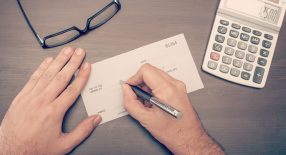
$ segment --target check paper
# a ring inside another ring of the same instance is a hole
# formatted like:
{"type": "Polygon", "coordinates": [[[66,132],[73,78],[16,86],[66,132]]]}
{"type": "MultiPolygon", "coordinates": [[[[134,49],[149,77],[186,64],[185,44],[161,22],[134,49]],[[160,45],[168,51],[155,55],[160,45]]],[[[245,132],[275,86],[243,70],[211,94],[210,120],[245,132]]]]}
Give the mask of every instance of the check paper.
{"type": "Polygon", "coordinates": [[[146,46],[145,46],[123,54],[93,64],[92,67],[91,75],[86,85],[81,94],[87,111],[88,115],[99,114],[102,116],[102,120],[101,124],[115,119],[128,114],[125,110],[123,104],[123,94],[121,89],[120,80],[126,80],[136,73],[141,66],[146,63],[149,63],[163,70],[175,78],[184,82],[189,93],[204,87],[197,70],[191,54],[184,36],[185,35],[181,34],[146,46]]]}

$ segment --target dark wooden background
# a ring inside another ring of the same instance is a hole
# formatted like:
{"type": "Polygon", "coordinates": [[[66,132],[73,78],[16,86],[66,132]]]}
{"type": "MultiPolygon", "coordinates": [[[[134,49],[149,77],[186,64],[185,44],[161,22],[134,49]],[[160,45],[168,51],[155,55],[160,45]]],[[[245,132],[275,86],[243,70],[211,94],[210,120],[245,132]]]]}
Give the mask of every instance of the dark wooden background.
{"type": "MultiPolygon", "coordinates": [[[[69,44],[71,46],[84,48],[87,52],[87,60],[93,63],[129,51],[147,44],[173,36],[180,33],[184,33],[186,37],[205,87],[205,88],[189,95],[206,129],[225,149],[228,154],[272,154],[286,154],[286,69],[286,23],[284,22],[276,50],[269,77],[265,88],[260,90],[241,86],[218,79],[202,71],[201,67],[208,39],[212,26],[219,0],[122,0],[122,10],[112,20],[102,27],[69,44]]],[[[15,0],[0,0],[0,119],[2,120],[11,102],[23,86],[31,74],[45,57],[57,55],[62,47],[45,50],[40,47],[32,34],[23,17],[15,0]]],[[[95,154],[171,154],[155,140],[134,120],[129,115],[99,126],[89,138],[70,154],[84,155],[95,154]]],[[[52,33],[73,25],[83,27],[88,16],[109,2],[109,0],[87,0],[83,1],[77,0],[63,0],[59,1],[53,0],[21,0],[33,24],[41,36],[52,33]]],[[[80,97],[67,114],[64,124],[64,130],[69,131],[81,120],[87,116],[82,100],[80,97]]]]}

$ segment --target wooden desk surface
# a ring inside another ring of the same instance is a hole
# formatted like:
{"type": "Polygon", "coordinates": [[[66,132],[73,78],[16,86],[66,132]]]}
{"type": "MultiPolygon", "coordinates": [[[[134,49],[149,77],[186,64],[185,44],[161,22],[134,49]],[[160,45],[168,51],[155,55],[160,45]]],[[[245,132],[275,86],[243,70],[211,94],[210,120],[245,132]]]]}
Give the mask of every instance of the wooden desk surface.
{"type": "MultiPolygon", "coordinates": [[[[70,46],[86,48],[87,54],[87,61],[96,62],[175,35],[181,33],[185,34],[202,79],[205,85],[204,89],[191,94],[190,97],[206,129],[225,149],[228,154],[286,154],[286,69],[286,23],[283,25],[267,83],[264,89],[259,90],[241,86],[224,81],[205,73],[200,69],[215,15],[219,0],[152,0],[148,1],[140,0],[122,0],[122,10],[112,20],[102,27],[69,44],[70,46]]],[[[2,120],[11,102],[40,62],[47,56],[55,56],[62,47],[45,50],[40,47],[27,25],[21,13],[15,0],[0,0],[0,102],[0,119],[2,120]]],[[[155,140],[131,117],[127,116],[99,126],[90,137],[70,154],[80,154],[84,155],[95,154],[171,154],[155,140]]],[[[83,26],[88,15],[108,2],[108,0],[100,1],[89,0],[85,1],[74,0],[74,3],[64,0],[60,2],[43,0],[35,1],[23,0],[34,24],[41,35],[47,33],[54,32],[61,28],[79,23],[79,26],[83,26]],[[95,3],[93,6],[84,3],[95,3]],[[67,1],[70,5],[65,5],[67,1]]],[[[67,114],[64,124],[64,130],[69,131],[81,120],[87,116],[81,97],[67,114]]]]}

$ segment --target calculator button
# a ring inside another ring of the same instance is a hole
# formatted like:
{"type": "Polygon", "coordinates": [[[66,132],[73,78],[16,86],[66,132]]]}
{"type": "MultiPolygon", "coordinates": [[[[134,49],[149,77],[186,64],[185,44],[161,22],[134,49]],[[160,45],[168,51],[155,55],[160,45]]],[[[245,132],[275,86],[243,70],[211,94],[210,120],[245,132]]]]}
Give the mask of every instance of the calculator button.
{"type": "Polygon", "coordinates": [[[217,61],[220,59],[220,54],[213,52],[212,52],[210,56],[211,59],[217,61]]]}
{"type": "Polygon", "coordinates": [[[256,46],[251,45],[248,47],[248,51],[251,53],[255,53],[253,54],[257,53],[258,49],[256,46]]]}
{"type": "Polygon", "coordinates": [[[263,58],[259,58],[258,60],[258,64],[262,66],[266,66],[267,62],[267,60],[263,58]]]}
{"type": "Polygon", "coordinates": [[[232,56],[233,55],[235,50],[229,47],[226,47],[225,50],[225,54],[232,56]]]}
{"type": "Polygon", "coordinates": [[[236,58],[243,59],[245,55],[245,53],[241,51],[237,50],[235,54],[236,58]]]}
{"type": "Polygon", "coordinates": [[[240,71],[238,69],[232,68],[230,72],[231,75],[235,77],[238,77],[240,75],[240,71]]]}
{"type": "Polygon", "coordinates": [[[253,34],[257,36],[261,36],[262,34],[262,32],[255,30],[253,30],[253,34]]]}
{"type": "Polygon", "coordinates": [[[268,57],[269,55],[269,51],[267,50],[261,49],[260,51],[260,55],[264,57],[268,57]]]}
{"type": "Polygon", "coordinates": [[[251,31],[251,29],[247,27],[243,27],[242,30],[245,32],[250,33],[251,31]]]}
{"type": "Polygon", "coordinates": [[[256,44],[254,45],[258,45],[260,43],[260,39],[256,37],[252,36],[251,39],[251,43],[256,44]]]}
{"type": "Polygon", "coordinates": [[[257,57],[251,54],[246,54],[246,60],[249,62],[254,62],[256,58],[257,57]]]}
{"type": "Polygon", "coordinates": [[[229,67],[225,65],[220,65],[220,71],[223,73],[228,73],[229,71],[229,67]]]}
{"type": "Polygon", "coordinates": [[[265,48],[269,48],[267,49],[271,48],[272,43],[268,41],[264,40],[263,39],[262,46],[265,48]]]}
{"type": "Polygon", "coordinates": [[[232,46],[230,47],[235,47],[237,43],[237,41],[233,39],[228,38],[230,39],[227,40],[227,45],[232,46]]]}
{"type": "Polygon", "coordinates": [[[222,34],[226,34],[227,30],[227,28],[222,26],[219,26],[218,28],[218,32],[222,34]]]}
{"type": "Polygon", "coordinates": [[[239,36],[239,32],[234,30],[231,30],[229,35],[234,38],[237,38],[239,36]]]}
{"type": "Polygon", "coordinates": [[[273,40],[273,36],[268,34],[265,34],[264,37],[269,40],[273,40]]]}
{"type": "Polygon", "coordinates": [[[242,64],[243,62],[239,60],[235,59],[233,61],[233,66],[238,67],[236,68],[241,68],[242,66],[242,64]]]}
{"type": "Polygon", "coordinates": [[[250,37],[248,34],[242,33],[241,32],[240,39],[244,41],[248,41],[250,37]]]}
{"type": "Polygon", "coordinates": [[[222,45],[215,43],[214,42],[213,49],[214,50],[218,52],[221,52],[223,47],[222,45]]]}
{"type": "Polygon", "coordinates": [[[253,65],[248,63],[244,63],[243,68],[244,70],[248,71],[252,71],[253,69],[253,65]]]}
{"type": "Polygon", "coordinates": [[[253,79],[253,83],[254,82],[258,84],[261,84],[262,82],[265,70],[264,68],[260,67],[256,67],[253,79]]]}
{"type": "Polygon", "coordinates": [[[242,72],[241,77],[241,78],[245,80],[249,80],[251,75],[250,74],[246,72],[242,72]]]}
{"type": "Polygon", "coordinates": [[[220,43],[223,43],[225,39],[225,37],[220,35],[216,35],[216,36],[215,40],[220,43]]]}
{"type": "Polygon", "coordinates": [[[210,61],[209,60],[208,65],[209,68],[214,70],[217,69],[218,64],[216,62],[210,61]]]}
{"type": "Polygon", "coordinates": [[[225,20],[220,20],[220,24],[227,26],[229,25],[229,22],[225,20]]]}
{"type": "Polygon", "coordinates": [[[227,64],[231,64],[232,60],[233,59],[227,56],[223,56],[222,61],[223,63],[227,64]]]}
{"type": "Polygon", "coordinates": [[[246,50],[247,48],[247,44],[243,42],[239,42],[238,44],[238,48],[242,50],[246,50]]]}
{"type": "Polygon", "coordinates": [[[232,28],[236,29],[240,29],[242,27],[239,25],[234,23],[230,26],[232,26],[232,28]]]}

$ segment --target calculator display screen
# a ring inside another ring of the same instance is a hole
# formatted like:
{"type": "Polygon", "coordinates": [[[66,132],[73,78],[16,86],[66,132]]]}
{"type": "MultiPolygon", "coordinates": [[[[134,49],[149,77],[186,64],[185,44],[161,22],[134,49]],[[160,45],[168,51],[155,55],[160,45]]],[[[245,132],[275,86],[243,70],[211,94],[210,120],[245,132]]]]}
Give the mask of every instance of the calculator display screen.
{"type": "Polygon", "coordinates": [[[255,18],[272,24],[278,25],[279,19],[282,13],[283,8],[279,6],[268,2],[270,1],[275,3],[278,0],[225,0],[224,7],[228,9],[245,15],[249,17],[255,18]]]}

